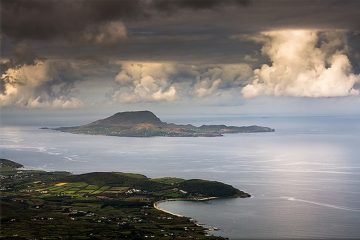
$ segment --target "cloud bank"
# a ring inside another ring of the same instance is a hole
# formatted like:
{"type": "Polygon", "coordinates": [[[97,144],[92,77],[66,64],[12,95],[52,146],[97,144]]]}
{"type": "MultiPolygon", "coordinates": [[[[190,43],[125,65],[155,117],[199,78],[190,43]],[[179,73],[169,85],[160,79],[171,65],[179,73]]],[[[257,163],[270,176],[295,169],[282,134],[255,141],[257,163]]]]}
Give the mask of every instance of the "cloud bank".
{"type": "Polygon", "coordinates": [[[122,102],[170,101],[188,97],[195,98],[215,97],[230,90],[238,90],[238,97],[241,95],[246,98],[261,96],[323,97],[336,97],[358,95],[357,85],[360,81],[360,75],[353,73],[352,66],[348,56],[348,48],[346,40],[346,32],[341,30],[332,31],[318,30],[294,30],[279,30],[263,32],[257,34],[240,36],[244,39],[262,44],[261,53],[270,63],[262,65],[258,68],[253,69],[250,64],[241,63],[237,64],[198,64],[194,65],[169,62],[120,62],[121,68],[115,79],[118,88],[113,95],[113,99],[122,102]]]}
{"type": "Polygon", "coordinates": [[[347,54],[347,49],[346,40],[342,31],[330,31],[332,32],[313,30],[280,30],[276,31],[263,32],[258,36],[253,37],[252,40],[263,43],[262,54],[270,58],[271,64],[264,64],[259,68],[254,70],[254,75],[251,83],[247,85],[241,90],[244,97],[249,98],[263,95],[282,96],[309,97],[333,97],[355,95],[359,95],[359,90],[354,88],[355,84],[360,81],[360,75],[352,73],[352,67],[347,54]]]}
{"type": "Polygon", "coordinates": [[[42,60],[34,60],[33,64],[26,63],[22,65],[13,66],[8,68],[2,73],[0,83],[0,106],[15,106],[31,108],[76,108],[81,106],[84,104],[78,99],[71,96],[74,86],[76,80],[78,80],[78,74],[76,69],[70,62],[42,60]]]}
{"type": "MultiPolygon", "coordinates": [[[[258,34],[235,36],[241,40],[251,41],[261,45],[261,52],[267,63],[259,66],[254,63],[260,54],[249,55],[247,63],[226,64],[188,63],[173,61],[127,61],[115,60],[100,62],[96,61],[78,60],[82,63],[76,64],[76,60],[40,60],[26,46],[20,45],[15,49],[13,59],[1,59],[2,71],[0,85],[0,96],[1,106],[17,106],[33,108],[75,108],[83,106],[83,102],[74,96],[81,97],[77,92],[82,90],[81,81],[90,78],[108,78],[108,85],[111,90],[100,92],[104,98],[107,92],[113,103],[169,102],[185,99],[203,99],[208,102],[216,102],[216,99],[234,99],[243,97],[250,98],[259,96],[334,97],[354,95],[359,95],[360,76],[354,73],[347,53],[349,49],[347,44],[345,31],[295,30],[264,31],[258,34]]],[[[125,37],[126,33],[120,22],[112,22],[111,25],[103,25],[102,31],[108,34],[102,35],[96,29],[89,34],[88,41],[94,41],[106,45],[114,43],[125,37]]]]}
{"type": "Polygon", "coordinates": [[[201,98],[213,96],[227,91],[236,88],[240,90],[244,83],[252,74],[252,70],[250,66],[246,64],[230,64],[208,65],[195,65],[179,63],[163,62],[118,62],[122,69],[115,77],[116,86],[117,90],[112,94],[112,98],[117,101],[123,102],[170,101],[188,97],[194,97],[201,98]]]}
{"type": "MultiPolygon", "coordinates": [[[[94,34],[95,42],[102,41],[102,33],[109,34],[109,37],[123,35],[124,29],[123,21],[131,21],[149,19],[156,15],[161,15],[168,16],[182,10],[216,10],[219,8],[228,6],[235,7],[242,7],[248,5],[249,0],[233,0],[223,1],[213,0],[201,1],[178,0],[174,1],[160,0],[78,0],[74,1],[70,0],[2,0],[1,17],[2,23],[1,25],[2,33],[13,39],[20,40],[41,40],[64,39],[72,41],[82,40],[82,33],[94,34]],[[121,26],[113,24],[121,22],[121,26]],[[97,31],[101,32],[100,35],[96,33],[97,31]],[[89,33],[89,31],[96,31],[93,33],[89,33]]],[[[91,35],[89,39],[93,39],[91,35]]]]}

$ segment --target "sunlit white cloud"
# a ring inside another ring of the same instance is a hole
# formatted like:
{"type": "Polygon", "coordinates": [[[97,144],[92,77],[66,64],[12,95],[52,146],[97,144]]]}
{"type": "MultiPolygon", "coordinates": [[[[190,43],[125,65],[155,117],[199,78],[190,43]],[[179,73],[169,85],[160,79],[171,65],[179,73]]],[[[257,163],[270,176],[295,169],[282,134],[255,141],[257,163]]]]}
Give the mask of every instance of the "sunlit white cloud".
{"type": "Polygon", "coordinates": [[[347,46],[345,36],[343,31],[297,30],[279,30],[275,31],[264,32],[254,37],[242,36],[251,40],[263,43],[262,52],[265,56],[270,57],[271,64],[264,64],[259,68],[254,70],[254,75],[251,83],[247,85],[241,90],[244,97],[249,98],[263,95],[284,96],[307,97],[333,97],[355,95],[359,95],[359,90],[354,88],[355,84],[360,81],[360,75],[352,73],[352,66],[347,55],[347,46]]]}
{"type": "Polygon", "coordinates": [[[172,101],[183,98],[201,98],[213,96],[217,94],[222,93],[234,88],[240,89],[245,83],[245,81],[252,75],[252,70],[250,66],[246,64],[230,64],[208,65],[195,65],[179,63],[165,62],[118,62],[122,70],[115,76],[115,81],[117,85],[117,89],[112,95],[113,99],[120,102],[140,102],[163,101],[172,101]]]}
{"type": "Polygon", "coordinates": [[[169,81],[169,77],[175,74],[177,71],[174,64],[166,63],[141,63],[125,62],[121,64],[121,71],[116,75],[115,80],[119,86],[118,90],[114,92],[113,97],[114,100],[122,102],[130,102],[153,101],[171,101],[176,99],[177,95],[176,87],[169,81]]]}
{"type": "Polygon", "coordinates": [[[212,81],[209,79],[204,79],[197,82],[194,87],[195,94],[200,97],[208,96],[214,93],[214,91],[218,90],[219,85],[220,85],[222,80],[221,79],[217,79],[213,81],[212,81]]]}

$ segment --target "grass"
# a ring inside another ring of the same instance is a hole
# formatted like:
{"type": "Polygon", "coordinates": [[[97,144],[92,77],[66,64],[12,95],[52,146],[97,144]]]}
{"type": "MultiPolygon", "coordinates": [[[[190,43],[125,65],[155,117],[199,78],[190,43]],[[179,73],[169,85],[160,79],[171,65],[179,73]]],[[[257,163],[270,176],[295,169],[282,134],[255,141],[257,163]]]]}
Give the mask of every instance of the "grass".
{"type": "Polygon", "coordinates": [[[111,187],[111,191],[123,192],[127,192],[125,191],[129,190],[129,187],[111,187]]]}
{"type": "Polygon", "coordinates": [[[221,183],[197,180],[187,180],[169,177],[165,178],[151,179],[139,174],[119,173],[94,173],[74,175],[65,172],[21,171],[13,170],[2,174],[0,202],[1,220],[0,237],[10,238],[16,235],[20,237],[31,239],[49,239],[68,238],[87,239],[91,238],[98,239],[143,239],[147,236],[154,236],[154,239],[212,239],[214,238],[205,236],[203,228],[196,225],[188,219],[169,215],[153,208],[153,203],[162,199],[175,198],[188,198],[213,196],[208,194],[229,194],[232,187],[221,183]],[[136,188],[141,191],[131,193],[126,191],[136,188]],[[189,194],[179,191],[189,189],[189,194]],[[225,193],[220,189],[225,188],[225,193]]]}
{"type": "Polygon", "coordinates": [[[58,187],[60,186],[63,186],[67,184],[66,182],[61,182],[54,185],[58,187]]]}
{"type": "Polygon", "coordinates": [[[185,181],[184,179],[171,177],[164,177],[162,178],[156,178],[152,179],[152,181],[165,184],[170,185],[178,184],[179,183],[185,181]]]}

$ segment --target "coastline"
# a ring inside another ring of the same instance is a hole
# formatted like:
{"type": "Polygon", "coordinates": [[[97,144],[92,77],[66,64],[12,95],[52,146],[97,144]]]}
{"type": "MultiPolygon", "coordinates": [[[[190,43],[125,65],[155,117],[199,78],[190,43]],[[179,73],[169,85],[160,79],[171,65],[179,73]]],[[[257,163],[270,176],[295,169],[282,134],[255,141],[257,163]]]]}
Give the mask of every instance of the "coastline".
{"type": "Polygon", "coordinates": [[[153,203],[153,207],[158,210],[169,214],[177,217],[185,217],[185,216],[171,212],[166,210],[159,207],[158,204],[162,203],[163,202],[172,201],[176,201],[175,199],[173,200],[161,200],[153,203]]]}
{"type": "Polygon", "coordinates": [[[193,201],[197,202],[215,200],[215,199],[219,199],[219,197],[207,197],[203,198],[175,198],[160,200],[153,203],[153,207],[158,210],[165,212],[178,217],[187,217],[174,213],[171,212],[160,208],[158,205],[159,204],[163,202],[176,201],[193,201]]]}
{"type": "MultiPolygon", "coordinates": [[[[234,189],[232,186],[221,183],[198,179],[190,180],[180,180],[186,183],[191,183],[189,189],[195,193],[188,197],[168,198],[155,188],[153,189],[145,184],[150,182],[162,190],[169,189],[175,191],[173,185],[154,181],[141,174],[114,172],[93,172],[77,175],[73,175],[68,172],[58,171],[54,172],[25,170],[22,165],[7,159],[0,159],[0,167],[6,170],[2,176],[4,183],[1,190],[10,213],[4,222],[5,228],[1,227],[1,234],[7,237],[18,236],[23,233],[23,238],[31,238],[39,232],[34,233],[26,221],[36,221],[40,218],[31,218],[34,209],[43,216],[41,220],[49,221],[62,227],[54,230],[53,224],[45,224],[41,221],[34,222],[35,228],[42,229],[43,236],[61,236],[68,237],[71,233],[61,230],[71,226],[71,220],[76,222],[77,227],[72,231],[82,237],[88,238],[90,229],[98,229],[98,223],[103,223],[100,233],[92,233],[92,235],[98,234],[100,239],[108,235],[110,240],[119,235],[129,238],[128,229],[136,228],[138,236],[142,239],[149,235],[149,229],[151,229],[151,236],[159,238],[168,237],[202,239],[225,239],[220,236],[215,236],[214,231],[218,229],[209,225],[199,223],[191,217],[183,216],[161,208],[159,203],[167,201],[208,201],[223,197],[207,197],[197,190],[204,184],[208,186],[234,189]],[[155,196],[148,194],[144,200],[143,195],[135,194],[132,198],[122,190],[132,188],[133,194],[142,191],[137,189],[139,185],[145,189],[142,194],[147,194],[147,189],[159,194],[155,196]],[[32,202],[24,207],[19,208],[19,201],[23,202],[27,201],[32,202]],[[119,193],[105,192],[114,187],[114,191],[119,190],[123,195],[119,196],[119,193]],[[129,184],[117,186],[110,185],[116,181],[129,184]],[[102,211],[104,206],[116,206],[108,211],[102,211]],[[36,199],[43,196],[44,201],[39,206],[36,199]],[[58,203],[71,198],[72,200],[63,205],[58,203]],[[114,233],[114,227],[121,231],[114,233]],[[17,186],[20,182],[22,188],[17,186]],[[89,217],[94,220],[89,222],[89,217]],[[71,193],[66,191],[72,189],[71,193]],[[165,225],[170,227],[161,227],[165,225]]],[[[163,178],[165,182],[169,182],[167,178],[163,178]]],[[[217,195],[217,191],[212,191],[217,195]]]]}
{"type": "Polygon", "coordinates": [[[212,200],[219,199],[219,197],[209,197],[205,198],[196,199],[192,198],[184,198],[172,199],[168,199],[157,201],[153,203],[153,207],[158,210],[171,215],[178,217],[187,218],[196,225],[200,227],[204,228],[205,231],[207,235],[211,235],[208,233],[212,231],[216,231],[220,230],[219,228],[204,224],[199,223],[198,221],[190,217],[189,217],[171,212],[167,210],[163,209],[158,206],[159,204],[164,202],[179,201],[192,201],[197,202],[208,201],[212,200]]]}

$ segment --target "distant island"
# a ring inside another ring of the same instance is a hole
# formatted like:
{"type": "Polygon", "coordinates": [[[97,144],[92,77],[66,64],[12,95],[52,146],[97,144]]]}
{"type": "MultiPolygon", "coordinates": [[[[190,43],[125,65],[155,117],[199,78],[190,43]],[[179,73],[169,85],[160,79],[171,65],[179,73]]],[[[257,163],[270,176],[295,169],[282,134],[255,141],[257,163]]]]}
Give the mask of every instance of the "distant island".
{"type": "Polygon", "coordinates": [[[170,177],[150,179],[143,175],[139,174],[115,172],[95,172],[75,175],[67,172],[49,172],[37,170],[24,170],[22,165],[6,159],[0,159],[0,179],[1,221],[0,236],[4,238],[19,239],[57,239],[61,238],[82,239],[143,239],[147,238],[160,239],[224,239],[220,237],[208,236],[205,228],[199,225],[193,220],[186,217],[177,216],[158,210],[156,203],[167,199],[176,200],[204,201],[216,198],[238,197],[245,198],[250,197],[250,195],[231,186],[220,182],[195,179],[188,180],[170,177]]]}
{"type": "Polygon", "coordinates": [[[197,127],[190,124],[182,125],[171,123],[167,123],[160,120],[156,115],[149,111],[135,111],[133,112],[119,112],[107,118],[103,119],[81,126],[55,128],[54,130],[79,134],[102,135],[126,137],[150,137],[155,136],[178,137],[214,137],[229,133],[245,133],[268,132],[274,132],[274,129],[267,127],[252,125],[254,126],[243,126],[239,127],[235,126],[217,125],[204,125],[197,127]]]}

